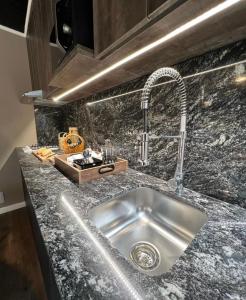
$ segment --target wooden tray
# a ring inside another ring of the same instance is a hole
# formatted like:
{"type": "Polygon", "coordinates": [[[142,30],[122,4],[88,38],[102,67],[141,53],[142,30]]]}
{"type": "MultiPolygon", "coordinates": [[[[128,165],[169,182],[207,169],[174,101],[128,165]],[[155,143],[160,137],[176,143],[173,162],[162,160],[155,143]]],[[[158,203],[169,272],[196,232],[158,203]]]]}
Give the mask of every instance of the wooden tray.
{"type": "Polygon", "coordinates": [[[55,158],[55,166],[59,169],[66,175],[73,180],[79,183],[79,184],[97,179],[124,171],[128,169],[128,161],[117,157],[117,161],[113,164],[103,165],[82,170],[80,170],[77,168],[72,166],[67,163],[67,157],[71,155],[72,154],[62,154],[60,155],[56,155],[55,158]]]}

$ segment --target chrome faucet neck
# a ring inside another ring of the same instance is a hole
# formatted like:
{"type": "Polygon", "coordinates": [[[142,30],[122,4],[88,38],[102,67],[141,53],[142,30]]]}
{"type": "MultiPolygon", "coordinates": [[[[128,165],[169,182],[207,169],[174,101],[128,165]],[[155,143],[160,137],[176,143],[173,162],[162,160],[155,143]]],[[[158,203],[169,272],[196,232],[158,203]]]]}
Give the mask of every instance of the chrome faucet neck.
{"type": "Polygon", "coordinates": [[[149,165],[148,154],[149,135],[148,128],[148,113],[149,101],[152,89],[156,81],[163,77],[169,77],[173,79],[177,82],[179,91],[181,111],[180,131],[178,136],[166,136],[166,138],[179,138],[178,154],[177,165],[174,178],[176,187],[175,186],[176,193],[180,195],[182,193],[183,185],[183,172],[184,150],[186,134],[186,93],[185,86],[183,80],[181,76],[175,69],[171,68],[161,68],[152,73],[147,80],[143,89],[141,100],[141,109],[143,110],[144,122],[144,130],[140,137],[140,141],[139,154],[140,156],[139,161],[143,166],[149,165]]]}

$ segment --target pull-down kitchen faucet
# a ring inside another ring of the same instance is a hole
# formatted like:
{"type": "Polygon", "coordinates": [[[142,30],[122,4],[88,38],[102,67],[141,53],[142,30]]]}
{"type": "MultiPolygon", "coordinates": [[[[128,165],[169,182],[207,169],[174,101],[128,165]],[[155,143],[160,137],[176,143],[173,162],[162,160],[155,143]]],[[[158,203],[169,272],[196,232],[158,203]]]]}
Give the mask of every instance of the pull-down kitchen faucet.
{"type": "Polygon", "coordinates": [[[143,89],[141,100],[141,109],[143,110],[144,126],[144,130],[140,137],[140,150],[139,148],[140,155],[139,162],[144,166],[149,165],[148,154],[149,133],[148,126],[148,114],[149,100],[152,89],[157,80],[163,77],[169,77],[176,81],[178,85],[179,95],[180,96],[181,114],[180,130],[179,135],[175,136],[162,136],[159,138],[170,138],[179,139],[178,154],[177,165],[175,173],[175,185],[176,193],[180,195],[182,193],[183,185],[183,169],[184,153],[184,149],[186,134],[186,93],[185,86],[183,80],[181,76],[175,69],[171,68],[160,68],[151,74],[147,80],[143,89]]]}

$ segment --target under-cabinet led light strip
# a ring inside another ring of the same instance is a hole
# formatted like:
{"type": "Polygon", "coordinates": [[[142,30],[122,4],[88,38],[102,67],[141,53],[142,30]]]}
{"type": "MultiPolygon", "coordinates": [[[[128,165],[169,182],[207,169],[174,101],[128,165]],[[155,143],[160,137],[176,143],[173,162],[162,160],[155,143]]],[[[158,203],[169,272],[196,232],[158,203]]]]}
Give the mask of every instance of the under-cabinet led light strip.
{"type": "Polygon", "coordinates": [[[54,101],[57,101],[65,97],[86,86],[92,82],[100,78],[116,69],[139,56],[162,44],[197,25],[225,10],[243,0],[227,0],[222,3],[216,6],[195,18],[182,25],[176,29],[165,35],[163,37],[136,51],[124,58],[115,63],[86,80],[70,89],[53,98],[54,101]]]}
{"type": "MultiPolygon", "coordinates": [[[[237,65],[246,63],[246,59],[237,62],[225,65],[211,69],[199,72],[189,75],[182,77],[183,80],[195,77],[209,73],[224,69],[232,67],[237,65]]],[[[116,95],[100,99],[100,100],[89,102],[86,103],[86,105],[90,106],[98,103],[106,101],[115,99],[132,94],[138,93],[144,90],[143,89],[143,88],[139,89],[133,90],[132,91],[116,95]]],[[[156,87],[165,85],[176,81],[174,80],[170,80],[168,81],[153,85],[153,87],[156,87]]],[[[237,80],[236,78],[235,82],[238,83],[245,81],[246,81],[246,77],[241,77],[237,80]]]]}

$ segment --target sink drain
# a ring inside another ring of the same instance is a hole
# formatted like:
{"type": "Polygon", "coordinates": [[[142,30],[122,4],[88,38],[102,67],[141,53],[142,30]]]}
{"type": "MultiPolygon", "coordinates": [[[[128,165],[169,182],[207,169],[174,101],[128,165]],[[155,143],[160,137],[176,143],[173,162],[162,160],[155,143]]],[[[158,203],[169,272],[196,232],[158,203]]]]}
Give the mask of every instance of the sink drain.
{"type": "Polygon", "coordinates": [[[130,252],[130,257],[135,264],[139,267],[144,270],[152,270],[158,266],[160,261],[160,256],[159,252],[155,246],[147,242],[137,242],[132,248],[130,252]]]}

